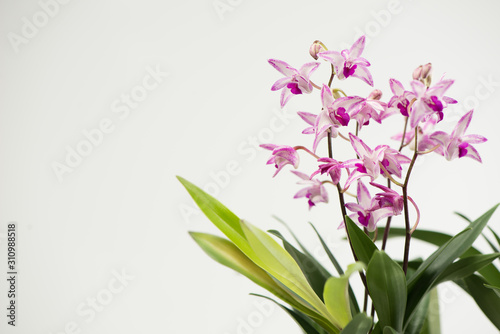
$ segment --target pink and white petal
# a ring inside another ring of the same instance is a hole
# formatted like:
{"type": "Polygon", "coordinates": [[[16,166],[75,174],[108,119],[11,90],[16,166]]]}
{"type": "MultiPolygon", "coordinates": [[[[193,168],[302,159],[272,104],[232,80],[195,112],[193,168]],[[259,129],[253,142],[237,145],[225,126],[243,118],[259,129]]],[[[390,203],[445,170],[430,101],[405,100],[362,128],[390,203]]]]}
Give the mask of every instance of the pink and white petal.
{"type": "Polygon", "coordinates": [[[440,144],[445,147],[448,146],[449,143],[451,139],[450,135],[442,131],[436,131],[430,135],[430,139],[440,144]]]}
{"type": "Polygon", "coordinates": [[[287,84],[293,82],[292,78],[286,77],[284,78],[282,78],[276,81],[271,88],[272,91],[274,91],[282,89],[282,88],[286,87],[287,84]]]}
{"type": "Polygon", "coordinates": [[[353,212],[357,212],[361,211],[361,212],[365,211],[365,208],[361,206],[361,205],[357,203],[352,202],[350,203],[346,203],[345,206],[349,211],[353,212]]]}
{"type": "Polygon", "coordinates": [[[300,75],[301,75],[308,79],[311,74],[319,67],[320,63],[318,62],[312,62],[302,65],[302,66],[299,70],[300,75]]]}
{"type": "Polygon", "coordinates": [[[362,57],[357,57],[359,58],[351,59],[352,63],[357,65],[359,66],[363,66],[367,67],[371,65],[369,61],[362,57]]]}
{"type": "Polygon", "coordinates": [[[365,173],[362,173],[356,170],[354,170],[348,177],[344,186],[344,190],[347,190],[353,182],[364,176],[369,176],[365,173]]]}
{"type": "Polygon", "coordinates": [[[278,147],[278,145],[274,144],[263,144],[259,145],[259,146],[265,149],[273,151],[274,149],[278,147]]]}
{"type": "Polygon", "coordinates": [[[391,90],[392,91],[394,95],[399,96],[403,95],[404,91],[405,91],[403,86],[400,81],[399,81],[395,79],[390,79],[389,82],[391,90]]]}
{"type": "Polygon", "coordinates": [[[370,209],[371,203],[372,198],[367,188],[361,180],[358,180],[357,191],[357,199],[359,204],[366,210],[370,209]]]}
{"type": "Polygon", "coordinates": [[[418,123],[426,117],[429,112],[428,111],[428,107],[425,102],[419,99],[420,100],[415,101],[411,109],[410,118],[409,117],[411,127],[414,128],[418,125],[418,123]]]}
{"type": "Polygon", "coordinates": [[[454,104],[458,103],[458,101],[452,98],[445,96],[444,97],[443,95],[442,100],[448,104],[454,104]]]}
{"type": "Polygon", "coordinates": [[[471,110],[460,118],[451,134],[452,137],[455,138],[462,137],[469,125],[471,121],[473,114],[473,110],[471,110]]]}
{"type": "Polygon", "coordinates": [[[283,61],[275,59],[269,59],[268,61],[271,66],[272,66],[281,73],[286,76],[289,77],[297,73],[298,72],[287,63],[283,61]]]}
{"type": "Polygon", "coordinates": [[[421,82],[416,80],[414,80],[410,82],[410,84],[417,98],[420,98],[424,96],[427,91],[427,87],[421,82]]]}
{"type": "Polygon", "coordinates": [[[325,51],[318,53],[318,57],[326,60],[332,63],[333,65],[338,64],[344,63],[345,59],[345,57],[341,55],[341,53],[336,51],[330,50],[326,51],[325,51]]]}
{"type": "Polygon", "coordinates": [[[365,37],[364,35],[362,36],[356,40],[349,50],[349,54],[351,58],[357,58],[360,56],[364,49],[365,45],[365,37]]]}
{"type": "Polygon", "coordinates": [[[432,87],[429,88],[429,94],[438,96],[440,99],[444,94],[454,82],[454,80],[448,79],[446,80],[442,80],[437,83],[432,87]]]}
{"type": "Polygon", "coordinates": [[[487,138],[484,137],[480,135],[466,135],[461,137],[461,141],[464,142],[471,144],[476,144],[483,143],[487,141],[487,138]]]}
{"type": "Polygon", "coordinates": [[[384,207],[371,212],[373,216],[368,227],[367,227],[370,232],[372,232],[376,229],[376,225],[378,221],[382,219],[387,217],[392,216],[394,211],[392,207],[384,207]]]}
{"type": "Polygon", "coordinates": [[[321,97],[323,108],[327,109],[327,108],[331,106],[335,100],[334,98],[331,90],[327,85],[323,84],[323,86],[321,90],[321,97]]]}
{"type": "Polygon", "coordinates": [[[299,177],[304,180],[308,180],[309,181],[310,179],[308,175],[302,172],[298,171],[291,171],[291,172],[299,177]]]}
{"type": "Polygon", "coordinates": [[[463,156],[469,157],[481,163],[482,163],[482,160],[479,154],[475,148],[471,145],[468,145],[466,149],[467,153],[463,156]]]}
{"type": "Polygon", "coordinates": [[[368,70],[365,66],[361,66],[361,65],[357,67],[352,75],[352,76],[360,79],[371,86],[373,86],[373,79],[370,72],[368,70]]]}
{"type": "Polygon", "coordinates": [[[290,90],[291,89],[285,88],[281,90],[283,91],[282,92],[280,98],[280,104],[282,108],[283,108],[293,95],[290,90]]]}
{"type": "Polygon", "coordinates": [[[349,133],[351,144],[358,156],[362,157],[371,155],[373,151],[358,137],[354,135],[351,133],[349,133]]]}
{"type": "Polygon", "coordinates": [[[310,125],[314,125],[317,117],[319,117],[318,116],[311,113],[305,112],[297,112],[297,113],[302,119],[303,120],[310,125]]]}

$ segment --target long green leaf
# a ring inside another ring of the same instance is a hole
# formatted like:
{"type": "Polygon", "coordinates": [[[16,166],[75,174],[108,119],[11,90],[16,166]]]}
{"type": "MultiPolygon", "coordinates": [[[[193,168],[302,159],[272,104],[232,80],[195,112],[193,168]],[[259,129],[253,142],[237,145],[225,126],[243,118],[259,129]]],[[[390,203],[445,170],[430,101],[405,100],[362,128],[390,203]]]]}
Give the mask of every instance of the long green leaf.
{"type": "Polygon", "coordinates": [[[401,332],[403,328],[403,323],[407,298],[407,290],[405,274],[400,266],[395,262],[383,251],[376,251],[369,263],[366,275],[367,286],[380,322],[380,326],[385,330],[385,326],[392,326],[396,331],[401,332]]]}
{"type": "Polygon", "coordinates": [[[327,333],[323,328],[318,328],[316,324],[308,317],[302,313],[292,309],[290,309],[279,303],[273,299],[266,296],[261,295],[252,293],[252,295],[266,299],[270,300],[276,304],[288,314],[292,317],[292,318],[306,334],[325,334],[327,333]]]}
{"type": "Polygon", "coordinates": [[[375,245],[369,237],[346,215],[346,224],[349,235],[350,241],[355,254],[356,254],[358,260],[364,262],[362,263],[368,264],[372,256],[377,249],[375,245]]]}
{"type": "Polygon", "coordinates": [[[212,258],[216,261],[242,274],[260,286],[264,288],[295,308],[306,314],[320,323],[328,327],[327,320],[311,308],[311,306],[285,287],[277,283],[271,276],[252,261],[230,241],[213,235],[194,232],[190,232],[190,234],[200,247],[212,258]]]}
{"type": "MultiPolygon", "coordinates": [[[[333,320],[326,307],[311,287],[298,265],[295,261],[276,241],[263,231],[249,223],[241,221],[241,225],[254,255],[251,257],[252,261],[269,273],[288,288],[306,301],[320,314],[334,324],[333,320]]],[[[338,330],[338,326],[331,325],[331,330],[338,330]]]]}
{"type": "Polygon", "coordinates": [[[415,310],[415,313],[411,320],[407,326],[404,334],[420,334],[427,318],[428,313],[429,309],[430,297],[430,293],[427,293],[422,300],[415,310]]]}
{"type": "Polygon", "coordinates": [[[397,331],[393,328],[389,326],[385,326],[387,327],[384,327],[383,334],[399,334],[401,333],[397,331]]]}
{"type": "Polygon", "coordinates": [[[479,276],[474,274],[459,280],[454,281],[461,287],[468,293],[469,293],[483,312],[500,331],[500,299],[498,295],[491,289],[485,286],[486,282],[483,278],[479,276]]]}
{"type": "Polygon", "coordinates": [[[422,330],[420,334],[441,334],[440,316],[439,303],[438,292],[437,288],[433,288],[428,295],[429,301],[429,305],[426,319],[422,330]]]}
{"type": "Polygon", "coordinates": [[[370,330],[372,325],[372,318],[368,316],[364,313],[360,313],[353,317],[353,318],[349,323],[340,333],[341,334],[365,334],[369,333],[370,330]]]}
{"type": "Polygon", "coordinates": [[[500,287],[496,287],[491,285],[485,284],[485,288],[486,287],[493,290],[498,296],[500,299],[500,287]]]}
{"type": "Polygon", "coordinates": [[[487,254],[475,255],[461,259],[453,263],[446,268],[438,277],[436,281],[433,285],[434,286],[441,283],[446,281],[460,279],[468,276],[479,270],[489,264],[493,261],[500,256],[499,252],[492,254],[487,254]]]}
{"type": "Polygon", "coordinates": [[[332,276],[316,259],[299,251],[284,238],[281,233],[275,230],[267,231],[274,235],[282,240],[285,250],[292,256],[299,266],[307,279],[310,285],[316,293],[320,299],[323,299],[323,292],[325,284],[328,278],[332,276]]]}
{"type": "Polygon", "coordinates": [[[345,274],[339,277],[330,277],[325,285],[324,294],[324,299],[327,309],[334,319],[335,323],[339,325],[340,328],[344,328],[349,323],[352,318],[348,289],[349,283],[349,277],[355,272],[361,271],[365,268],[365,264],[361,262],[357,262],[348,266],[348,268],[345,274]]]}
{"type": "Polygon", "coordinates": [[[496,205],[475,221],[466,229],[452,238],[440,247],[424,261],[415,274],[408,280],[408,304],[406,309],[405,322],[407,324],[411,317],[416,307],[422,298],[432,286],[443,270],[447,268],[454,260],[464,254],[471,246],[486,225],[498,205],[496,205]]]}
{"type": "MultiPolygon", "coordinates": [[[[314,230],[320,241],[322,245],[322,246],[330,260],[337,271],[339,275],[343,275],[345,273],[336,259],[315,227],[311,222],[310,224],[314,230]]],[[[348,288],[348,290],[351,308],[352,313],[357,315],[360,311],[358,303],[355,295],[349,283],[348,288]]]]}
{"type": "Polygon", "coordinates": [[[218,229],[222,232],[240,249],[246,254],[250,253],[251,251],[240,223],[240,218],[238,217],[226,207],[216,199],[208,194],[198,187],[180,176],[177,176],[178,179],[186,189],[195,202],[202,211],[218,229]]]}

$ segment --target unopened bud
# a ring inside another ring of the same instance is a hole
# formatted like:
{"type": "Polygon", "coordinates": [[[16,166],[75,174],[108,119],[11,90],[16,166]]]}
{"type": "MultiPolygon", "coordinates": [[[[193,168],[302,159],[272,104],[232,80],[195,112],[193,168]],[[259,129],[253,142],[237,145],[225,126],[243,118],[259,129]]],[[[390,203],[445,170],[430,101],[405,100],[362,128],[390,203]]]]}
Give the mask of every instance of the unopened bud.
{"type": "Polygon", "coordinates": [[[367,99],[370,100],[380,100],[382,96],[382,92],[378,89],[374,89],[369,95],[367,99]]]}
{"type": "Polygon", "coordinates": [[[309,52],[312,57],[316,60],[318,59],[318,53],[325,51],[327,51],[326,50],[323,43],[318,40],[317,40],[313,42],[313,43],[310,47],[309,52]]]}
{"type": "Polygon", "coordinates": [[[413,73],[413,79],[416,80],[420,81],[426,85],[428,87],[430,86],[432,77],[432,65],[433,64],[429,63],[428,64],[422,65],[415,69],[413,73]]]}

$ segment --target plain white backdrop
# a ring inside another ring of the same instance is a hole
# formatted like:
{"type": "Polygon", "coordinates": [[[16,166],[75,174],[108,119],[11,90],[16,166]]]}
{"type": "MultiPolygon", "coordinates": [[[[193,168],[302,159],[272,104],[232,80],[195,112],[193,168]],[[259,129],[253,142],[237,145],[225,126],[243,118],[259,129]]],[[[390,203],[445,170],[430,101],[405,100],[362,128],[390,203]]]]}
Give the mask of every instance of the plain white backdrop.
{"type": "MultiPolygon", "coordinates": [[[[363,55],[370,61],[375,84],[389,98],[388,78],[395,77],[407,85],[414,67],[432,61],[436,80],[443,74],[457,81],[447,94],[460,102],[450,110],[441,128],[450,132],[458,118],[473,107],[476,111],[468,132],[485,135],[490,141],[478,146],[484,164],[465,159],[448,162],[436,155],[426,156],[413,173],[410,193],[422,210],[421,227],[455,233],[465,226],[452,212],[458,210],[474,219],[499,201],[500,87],[498,3],[484,0],[472,2],[415,0],[354,1],[265,1],[219,0],[176,1],[132,0],[122,1],[2,0],[0,4],[0,91],[0,153],[3,171],[0,175],[0,267],[5,270],[5,228],[10,221],[18,223],[18,316],[16,329],[8,326],[2,310],[0,326],[1,333],[170,333],[245,334],[301,332],[284,312],[247,294],[263,291],[244,278],[210,260],[187,235],[190,230],[218,233],[200,214],[174,175],[180,175],[211,190],[234,212],[264,229],[283,228],[270,217],[274,214],[286,220],[327,267],[328,262],[307,222],[314,222],[345,266],[352,260],[337,224],[340,220],[334,192],[330,203],[308,211],[306,201],[291,198],[298,189],[295,177],[287,172],[272,180],[273,168],[265,165],[268,153],[254,148],[256,143],[269,142],[293,145],[310,145],[313,138],[300,134],[305,125],[294,113],[300,110],[317,113],[320,100],[295,96],[284,111],[279,109],[279,94],[269,88],[281,75],[266,63],[268,58],[282,59],[297,67],[310,60],[308,46],[317,38],[335,50],[346,48],[363,32],[369,39],[363,55]]],[[[448,285],[440,291],[443,333],[498,333],[464,292],[448,285]]],[[[370,145],[398,130],[373,125],[370,145]]],[[[355,78],[345,88],[363,97],[371,90],[355,78]]],[[[433,248],[416,242],[412,247],[412,256],[426,256],[433,248]]],[[[5,306],[7,283],[0,280],[0,304],[5,306]]],[[[403,245],[391,241],[387,250],[399,255],[403,245]]],[[[500,230],[499,214],[495,214],[490,224],[500,230]]],[[[324,81],[324,72],[318,71],[317,82],[324,81]]]]}

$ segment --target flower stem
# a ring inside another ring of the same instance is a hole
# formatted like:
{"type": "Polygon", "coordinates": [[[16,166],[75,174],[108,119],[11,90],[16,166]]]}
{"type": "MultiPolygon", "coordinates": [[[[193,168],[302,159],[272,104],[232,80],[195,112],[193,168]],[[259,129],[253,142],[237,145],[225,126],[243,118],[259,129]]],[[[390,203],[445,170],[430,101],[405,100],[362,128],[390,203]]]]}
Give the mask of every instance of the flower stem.
{"type": "Polygon", "coordinates": [[[293,147],[293,149],[297,151],[298,150],[303,150],[305,151],[317,159],[321,158],[305,147],[303,146],[298,145],[298,146],[293,147]]]}
{"type": "Polygon", "coordinates": [[[409,167],[402,190],[403,194],[404,213],[405,219],[405,245],[403,261],[403,270],[406,275],[407,271],[409,257],[409,252],[411,236],[412,232],[410,226],[409,216],[407,188],[410,176],[412,170],[418,155],[417,147],[418,147],[417,143],[418,127],[415,127],[415,151],[410,164],[409,167]]]}
{"type": "Polygon", "coordinates": [[[328,87],[332,87],[331,86],[335,73],[333,64],[331,64],[331,72],[332,70],[331,75],[328,83],[328,87]]]}
{"type": "MultiPolygon", "coordinates": [[[[389,233],[390,229],[391,222],[392,220],[392,216],[389,216],[387,219],[386,224],[384,229],[384,233],[382,242],[382,246],[381,249],[384,250],[385,250],[389,233]]],[[[391,181],[390,179],[386,180],[388,181],[387,184],[388,188],[391,188],[391,181]]]]}

